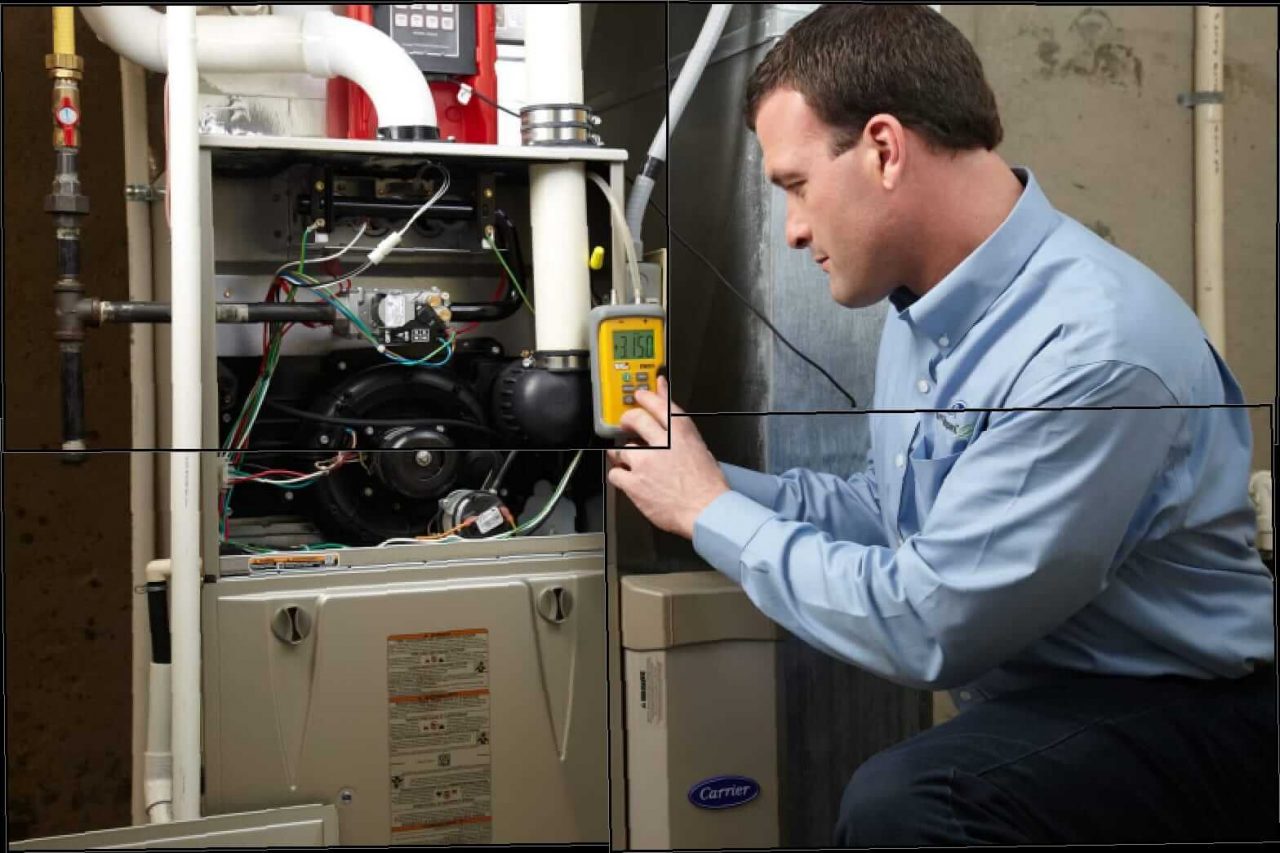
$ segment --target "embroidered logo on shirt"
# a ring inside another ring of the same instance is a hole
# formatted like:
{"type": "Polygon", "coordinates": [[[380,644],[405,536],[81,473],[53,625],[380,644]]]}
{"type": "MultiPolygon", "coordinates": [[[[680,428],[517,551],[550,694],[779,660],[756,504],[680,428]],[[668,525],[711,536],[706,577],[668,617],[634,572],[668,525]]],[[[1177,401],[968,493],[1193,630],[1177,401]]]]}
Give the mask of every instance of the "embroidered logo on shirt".
{"type": "Polygon", "coordinates": [[[972,435],[977,414],[968,412],[964,401],[957,401],[950,406],[947,412],[938,413],[937,417],[945,429],[961,439],[967,439],[972,435]]]}

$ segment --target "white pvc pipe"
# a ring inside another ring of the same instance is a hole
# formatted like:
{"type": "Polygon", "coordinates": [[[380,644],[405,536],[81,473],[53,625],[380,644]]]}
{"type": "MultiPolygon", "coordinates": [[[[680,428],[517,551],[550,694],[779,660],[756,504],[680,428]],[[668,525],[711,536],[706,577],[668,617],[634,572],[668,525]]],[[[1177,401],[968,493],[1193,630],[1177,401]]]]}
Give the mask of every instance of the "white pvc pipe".
{"type": "MultiPolygon", "coordinates": [[[[173,820],[173,761],[171,745],[172,737],[172,665],[151,661],[148,653],[149,664],[146,670],[147,705],[145,747],[141,780],[144,818],[151,823],[167,823],[173,820]]],[[[168,581],[172,572],[172,561],[167,558],[147,561],[143,571],[143,580],[148,583],[168,581]]]]}
{"type": "MultiPolygon", "coordinates": [[[[580,163],[530,166],[530,201],[537,314],[535,318],[536,350],[543,351],[588,350],[586,319],[591,307],[590,300],[584,166],[580,163]]],[[[525,36],[527,86],[525,99],[528,104],[581,103],[583,98],[580,4],[527,4],[525,36]]]]}
{"type": "Polygon", "coordinates": [[[582,103],[583,89],[580,4],[571,3],[526,4],[525,40],[526,100],[529,104],[552,103],[582,103]]]}
{"type": "MultiPolygon", "coordinates": [[[[320,78],[345,77],[360,86],[374,103],[380,126],[437,126],[434,103],[426,80],[406,51],[387,35],[367,24],[328,12],[313,12],[303,15],[207,16],[197,19],[198,68],[207,72],[304,72],[320,78]]],[[[118,53],[151,70],[164,72],[167,60],[164,15],[142,5],[84,6],[79,8],[98,38],[118,53]]]]}
{"type": "Polygon", "coordinates": [[[172,309],[171,332],[172,443],[177,452],[171,453],[170,508],[172,679],[173,819],[192,820],[200,817],[201,723],[200,590],[200,455],[202,435],[201,302],[201,232],[199,186],[198,87],[196,44],[196,17],[192,7],[173,6],[167,11],[168,59],[168,200],[170,212],[172,309]]]}
{"type": "MultiPolygon", "coordinates": [[[[148,682],[148,624],[144,596],[134,595],[132,611],[132,650],[133,812],[135,823],[146,819],[143,784],[148,682]]],[[[131,446],[140,450],[156,447],[154,332],[151,324],[130,324],[131,446]]],[[[121,79],[125,185],[146,185],[150,182],[144,69],[121,56],[119,62],[121,79]]],[[[132,586],[136,589],[143,586],[145,566],[155,555],[155,459],[150,452],[130,453],[130,491],[132,586]]],[[[153,295],[150,217],[146,202],[125,201],[130,301],[152,301],[153,295]]]]}
{"type": "Polygon", "coordinates": [[[1249,482],[1249,494],[1254,507],[1257,521],[1256,546],[1259,551],[1274,552],[1273,523],[1273,487],[1272,472],[1264,470],[1253,472],[1249,482]]]}
{"type": "Polygon", "coordinates": [[[151,823],[166,823],[173,820],[173,757],[170,746],[172,734],[171,725],[171,665],[152,662],[149,666],[147,719],[143,790],[146,816],[151,823]]]}
{"type": "MultiPolygon", "coordinates": [[[[1209,340],[1222,357],[1226,358],[1224,227],[1224,173],[1223,106],[1219,103],[1201,103],[1194,106],[1195,203],[1195,307],[1209,340]]],[[[1224,10],[1220,7],[1195,6],[1194,90],[1199,93],[1222,93],[1224,86],[1224,10]]]]}
{"type": "Polygon", "coordinates": [[[732,4],[712,4],[696,41],[685,61],[675,84],[670,92],[667,113],[652,142],[642,172],[635,181],[626,209],[626,221],[631,232],[636,238],[635,245],[640,246],[641,228],[649,198],[652,192],[657,168],[667,158],[667,144],[720,38],[732,9],[732,4]]]}

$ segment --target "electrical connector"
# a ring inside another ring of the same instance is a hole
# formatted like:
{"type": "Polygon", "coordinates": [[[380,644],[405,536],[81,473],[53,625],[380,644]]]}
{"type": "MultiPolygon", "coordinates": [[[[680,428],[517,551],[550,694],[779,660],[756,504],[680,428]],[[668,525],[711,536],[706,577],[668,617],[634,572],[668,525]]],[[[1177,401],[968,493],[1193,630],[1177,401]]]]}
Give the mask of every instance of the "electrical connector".
{"type": "Polygon", "coordinates": [[[393,232],[385,238],[371,251],[367,257],[368,262],[372,265],[377,265],[402,241],[402,232],[393,232]]]}

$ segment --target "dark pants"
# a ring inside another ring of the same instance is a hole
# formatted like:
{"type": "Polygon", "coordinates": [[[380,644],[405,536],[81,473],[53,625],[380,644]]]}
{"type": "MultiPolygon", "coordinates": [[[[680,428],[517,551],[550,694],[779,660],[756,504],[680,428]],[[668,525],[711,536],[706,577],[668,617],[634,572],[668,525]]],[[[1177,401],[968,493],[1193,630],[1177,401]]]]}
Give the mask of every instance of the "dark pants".
{"type": "Polygon", "coordinates": [[[1207,682],[1176,678],[1144,679],[1077,677],[995,699],[967,709],[951,720],[879,754],[858,769],[846,789],[836,830],[837,844],[850,847],[910,847],[940,845],[1262,840],[1278,838],[1276,669],[1270,667],[1241,680],[1207,682]]]}

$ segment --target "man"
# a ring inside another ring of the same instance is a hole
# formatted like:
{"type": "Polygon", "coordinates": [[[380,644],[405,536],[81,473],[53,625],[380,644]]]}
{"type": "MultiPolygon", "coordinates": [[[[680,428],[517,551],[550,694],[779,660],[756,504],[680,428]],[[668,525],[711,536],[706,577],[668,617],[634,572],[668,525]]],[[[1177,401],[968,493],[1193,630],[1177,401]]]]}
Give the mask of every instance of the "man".
{"type": "Polygon", "coordinates": [[[776,477],[716,463],[688,418],[668,418],[666,384],[622,421],[644,443],[670,450],[612,450],[609,477],[657,527],[690,538],[701,557],[740,585],[760,610],[817,648],[904,685],[955,690],[960,715],[873,758],[853,775],[842,802],[837,841],[858,846],[1256,839],[1275,836],[1277,809],[1272,579],[1252,546],[1254,520],[1246,492],[1252,440],[1244,409],[1188,407],[1242,402],[1240,389],[1181,299],[1149,269],[1051,207],[1029,170],[1011,168],[994,152],[1003,131],[978,59],[963,35],[926,6],[825,6],[798,23],[767,55],[749,83],[745,118],[760,140],[767,176],[787,193],[786,240],[821,264],[835,302],[853,308],[891,299],[877,363],[875,408],[934,411],[872,416],[871,464],[850,479],[798,469],[776,477]]]}

